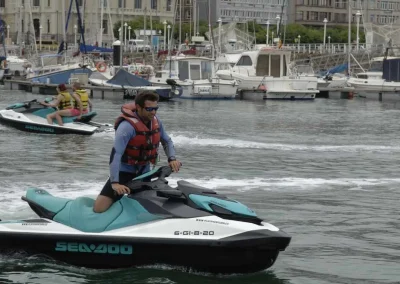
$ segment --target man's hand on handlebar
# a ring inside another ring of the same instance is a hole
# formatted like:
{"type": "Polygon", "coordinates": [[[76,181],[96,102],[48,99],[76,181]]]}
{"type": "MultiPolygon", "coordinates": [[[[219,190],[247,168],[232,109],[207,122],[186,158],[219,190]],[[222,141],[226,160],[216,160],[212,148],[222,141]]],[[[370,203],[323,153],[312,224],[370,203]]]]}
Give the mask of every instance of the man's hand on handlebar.
{"type": "Polygon", "coordinates": [[[176,173],[180,171],[179,170],[182,165],[180,161],[178,160],[173,160],[169,162],[169,165],[173,171],[174,172],[176,173]]]}
{"type": "Polygon", "coordinates": [[[112,183],[112,188],[118,195],[129,194],[130,194],[130,190],[127,186],[119,184],[120,183],[112,183]]]}

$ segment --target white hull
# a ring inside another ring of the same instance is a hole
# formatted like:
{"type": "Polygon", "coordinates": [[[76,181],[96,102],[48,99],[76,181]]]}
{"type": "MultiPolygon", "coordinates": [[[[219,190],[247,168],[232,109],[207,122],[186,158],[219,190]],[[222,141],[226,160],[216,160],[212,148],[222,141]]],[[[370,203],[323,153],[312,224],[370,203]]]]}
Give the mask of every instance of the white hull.
{"type": "Polygon", "coordinates": [[[288,100],[313,100],[318,92],[317,87],[317,78],[309,77],[300,77],[293,79],[289,77],[283,77],[279,78],[254,76],[252,77],[236,77],[239,83],[238,90],[243,94],[242,99],[251,99],[258,98],[261,94],[263,90],[265,90],[263,96],[262,94],[263,99],[288,100]]]}
{"type": "Polygon", "coordinates": [[[372,100],[383,101],[383,102],[388,101],[400,101],[400,89],[399,92],[387,91],[383,92],[371,91],[357,91],[355,96],[356,98],[372,100]]]}
{"type": "Polygon", "coordinates": [[[23,128],[27,131],[39,132],[46,133],[53,133],[62,132],[69,133],[67,132],[79,133],[93,134],[98,128],[97,126],[93,126],[83,123],[76,122],[66,123],[62,126],[56,124],[50,125],[45,118],[40,117],[32,114],[24,114],[16,112],[12,110],[0,110],[0,119],[10,124],[15,125],[21,125],[17,128],[23,128]]]}
{"type": "Polygon", "coordinates": [[[368,79],[350,78],[348,81],[349,85],[350,85],[355,88],[356,91],[381,92],[396,92],[400,91],[400,82],[388,82],[383,79],[368,79]]]}
{"type": "MultiPolygon", "coordinates": [[[[180,98],[189,99],[234,99],[236,95],[237,89],[237,85],[235,81],[230,81],[222,80],[218,78],[214,78],[211,82],[208,80],[198,80],[194,81],[188,80],[185,81],[175,80],[177,84],[181,86],[183,91],[180,98]]],[[[166,84],[161,84],[158,82],[153,83],[158,84],[166,87],[166,84]]]]}
{"type": "MultiPolygon", "coordinates": [[[[25,226],[20,223],[8,223],[0,224],[0,232],[4,232],[9,231],[15,233],[28,233],[47,234],[62,233],[66,235],[77,235],[108,236],[110,237],[115,236],[129,238],[145,238],[149,239],[153,238],[170,239],[193,239],[216,240],[251,231],[264,230],[279,232],[278,228],[271,224],[263,222],[263,227],[250,223],[242,222],[230,220],[226,220],[216,216],[209,217],[184,218],[174,219],[168,219],[140,224],[123,228],[97,233],[93,233],[83,232],[60,223],[54,222],[53,220],[43,219],[50,223],[45,226],[38,222],[37,225],[25,226]],[[175,231],[182,231],[183,228],[188,231],[212,231],[216,233],[212,235],[190,235],[176,234],[175,231]]],[[[101,216],[93,215],[94,220],[101,219],[101,216]]]]}

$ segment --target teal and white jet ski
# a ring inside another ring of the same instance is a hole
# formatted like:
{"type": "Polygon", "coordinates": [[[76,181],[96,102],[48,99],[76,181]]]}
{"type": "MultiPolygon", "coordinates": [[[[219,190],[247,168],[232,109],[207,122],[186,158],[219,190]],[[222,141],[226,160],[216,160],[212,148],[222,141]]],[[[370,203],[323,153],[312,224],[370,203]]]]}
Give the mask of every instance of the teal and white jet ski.
{"type": "Polygon", "coordinates": [[[91,135],[99,129],[99,125],[90,121],[98,114],[95,112],[91,112],[82,115],[80,120],[78,122],[76,117],[63,117],[63,127],[57,124],[56,119],[51,126],[47,121],[45,116],[58,110],[51,107],[46,107],[42,105],[36,100],[13,104],[0,111],[0,123],[10,126],[23,131],[50,134],[76,134],[91,135]]]}
{"type": "Polygon", "coordinates": [[[184,267],[197,271],[203,271],[215,273],[248,273],[267,269],[273,265],[280,251],[284,251],[290,242],[291,237],[273,225],[265,222],[259,218],[255,212],[239,202],[218,194],[212,190],[181,180],[176,188],[170,187],[166,178],[172,173],[169,166],[156,169],[131,181],[127,185],[131,190],[131,194],[116,202],[104,213],[93,213],[94,200],[88,197],[80,197],[73,200],[54,196],[42,189],[32,188],[22,197],[39,217],[21,220],[0,221],[0,251],[6,253],[21,251],[29,255],[44,255],[69,264],[94,268],[117,268],[161,264],[184,267]]]}

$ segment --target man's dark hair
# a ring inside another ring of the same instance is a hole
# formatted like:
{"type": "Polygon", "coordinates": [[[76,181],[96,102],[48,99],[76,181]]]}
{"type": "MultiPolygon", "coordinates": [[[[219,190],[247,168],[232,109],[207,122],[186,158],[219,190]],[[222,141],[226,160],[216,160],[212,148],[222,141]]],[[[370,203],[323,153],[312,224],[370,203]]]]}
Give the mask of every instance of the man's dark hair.
{"type": "Polygon", "coordinates": [[[136,97],[135,100],[135,104],[140,106],[143,107],[145,106],[145,101],[159,102],[159,95],[156,93],[152,91],[144,90],[145,91],[141,91],[136,97]]]}

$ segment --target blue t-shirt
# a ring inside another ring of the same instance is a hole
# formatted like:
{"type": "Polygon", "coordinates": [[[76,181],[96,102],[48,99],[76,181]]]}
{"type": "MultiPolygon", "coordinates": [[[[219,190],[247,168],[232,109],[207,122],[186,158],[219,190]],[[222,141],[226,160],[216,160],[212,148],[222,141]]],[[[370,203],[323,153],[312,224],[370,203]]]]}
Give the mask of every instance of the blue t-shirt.
{"type": "MultiPolygon", "coordinates": [[[[134,173],[139,175],[144,173],[150,170],[150,163],[147,163],[147,165],[131,165],[121,162],[122,157],[126,149],[127,144],[132,138],[136,136],[136,132],[133,126],[127,121],[122,121],[119,125],[115,133],[114,150],[111,157],[110,164],[110,182],[119,182],[119,172],[125,172],[134,173]]],[[[162,122],[158,120],[160,131],[160,141],[168,158],[175,156],[175,152],[173,143],[171,139],[165,131],[163,127],[162,122]]]]}

